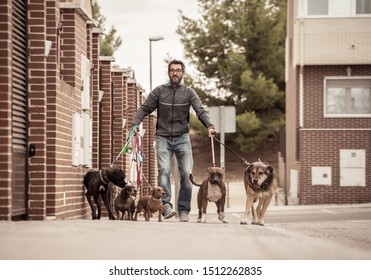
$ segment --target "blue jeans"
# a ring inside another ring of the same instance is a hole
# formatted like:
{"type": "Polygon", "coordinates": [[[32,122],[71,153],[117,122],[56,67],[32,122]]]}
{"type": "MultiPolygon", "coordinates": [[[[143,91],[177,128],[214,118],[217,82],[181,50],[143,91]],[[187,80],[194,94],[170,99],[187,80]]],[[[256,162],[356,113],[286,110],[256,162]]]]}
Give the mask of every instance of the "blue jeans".
{"type": "Polygon", "coordinates": [[[188,133],[181,136],[172,138],[168,137],[156,136],[156,146],[158,170],[158,185],[164,189],[165,193],[163,200],[164,204],[171,204],[171,184],[170,179],[172,158],[174,153],[177,161],[180,179],[180,183],[179,194],[177,204],[179,212],[189,212],[191,209],[192,185],[189,178],[189,174],[191,173],[193,166],[192,147],[188,133]]]}

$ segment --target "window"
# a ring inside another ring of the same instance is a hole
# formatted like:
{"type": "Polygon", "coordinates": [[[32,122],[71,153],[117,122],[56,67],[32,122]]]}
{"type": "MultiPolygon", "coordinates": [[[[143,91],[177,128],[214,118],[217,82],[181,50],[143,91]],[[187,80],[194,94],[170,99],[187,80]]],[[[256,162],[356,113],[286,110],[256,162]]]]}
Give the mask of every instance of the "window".
{"type": "Polygon", "coordinates": [[[325,99],[324,104],[325,108],[324,117],[371,117],[371,78],[342,78],[325,78],[325,99]]]}
{"type": "Polygon", "coordinates": [[[318,16],[347,17],[366,14],[371,14],[371,0],[301,0],[299,3],[300,14],[306,16],[318,16]]]}
{"type": "Polygon", "coordinates": [[[356,13],[359,14],[371,14],[371,0],[357,0],[356,7],[356,13]]]}
{"type": "Polygon", "coordinates": [[[362,116],[371,117],[371,80],[363,79],[345,79],[343,80],[339,79],[335,80],[331,79],[326,79],[325,107],[325,115],[329,117],[334,116],[339,116],[343,117],[347,116],[351,117],[356,116],[362,116]]]}
{"type": "Polygon", "coordinates": [[[308,0],[307,7],[308,11],[308,15],[328,15],[328,1],[330,0],[308,0]]]}

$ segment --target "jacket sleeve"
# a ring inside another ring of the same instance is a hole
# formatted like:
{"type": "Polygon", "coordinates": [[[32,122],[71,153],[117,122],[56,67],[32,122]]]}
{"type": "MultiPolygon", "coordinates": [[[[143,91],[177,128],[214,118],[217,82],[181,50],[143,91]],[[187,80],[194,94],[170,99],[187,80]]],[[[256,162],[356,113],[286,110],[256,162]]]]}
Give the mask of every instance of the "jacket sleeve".
{"type": "Polygon", "coordinates": [[[134,119],[132,125],[138,125],[143,121],[144,117],[148,116],[149,115],[157,108],[158,104],[158,98],[156,94],[155,93],[156,89],[151,92],[145,101],[140,107],[136,113],[134,117],[134,119]]]}
{"type": "Polygon", "coordinates": [[[205,109],[199,97],[195,91],[193,89],[189,88],[189,89],[191,92],[191,105],[201,123],[207,128],[211,126],[215,127],[214,126],[207,111],[205,109]]]}

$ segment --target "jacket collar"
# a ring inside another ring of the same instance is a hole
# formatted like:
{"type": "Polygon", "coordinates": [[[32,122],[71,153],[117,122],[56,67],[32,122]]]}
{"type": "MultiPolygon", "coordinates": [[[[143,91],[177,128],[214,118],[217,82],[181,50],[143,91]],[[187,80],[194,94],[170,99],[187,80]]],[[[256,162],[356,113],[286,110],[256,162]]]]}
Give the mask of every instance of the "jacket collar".
{"type": "MultiPolygon", "coordinates": [[[[177,88],[183,86],[184,84],[183,83],[183,79],[175,88],[177,88]]],[[[166,84],[170,87],[173,88],[174,88],[174,87],[173,83],[170,81],[166,84]]]]}

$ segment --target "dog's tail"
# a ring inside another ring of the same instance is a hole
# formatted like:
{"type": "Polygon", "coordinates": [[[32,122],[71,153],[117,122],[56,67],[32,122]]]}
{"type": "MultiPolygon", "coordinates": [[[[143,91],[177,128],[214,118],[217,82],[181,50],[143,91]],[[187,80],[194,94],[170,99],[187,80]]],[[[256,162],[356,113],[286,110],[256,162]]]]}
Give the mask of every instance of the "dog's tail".
{"type": "Polygon", "coordinates": [[[193,179],[193,174],[191,173],[190,172],[189,176],[191,183],[196,186],[200,187],[203,185],[201,184],[196,183],[193,179]]]}

